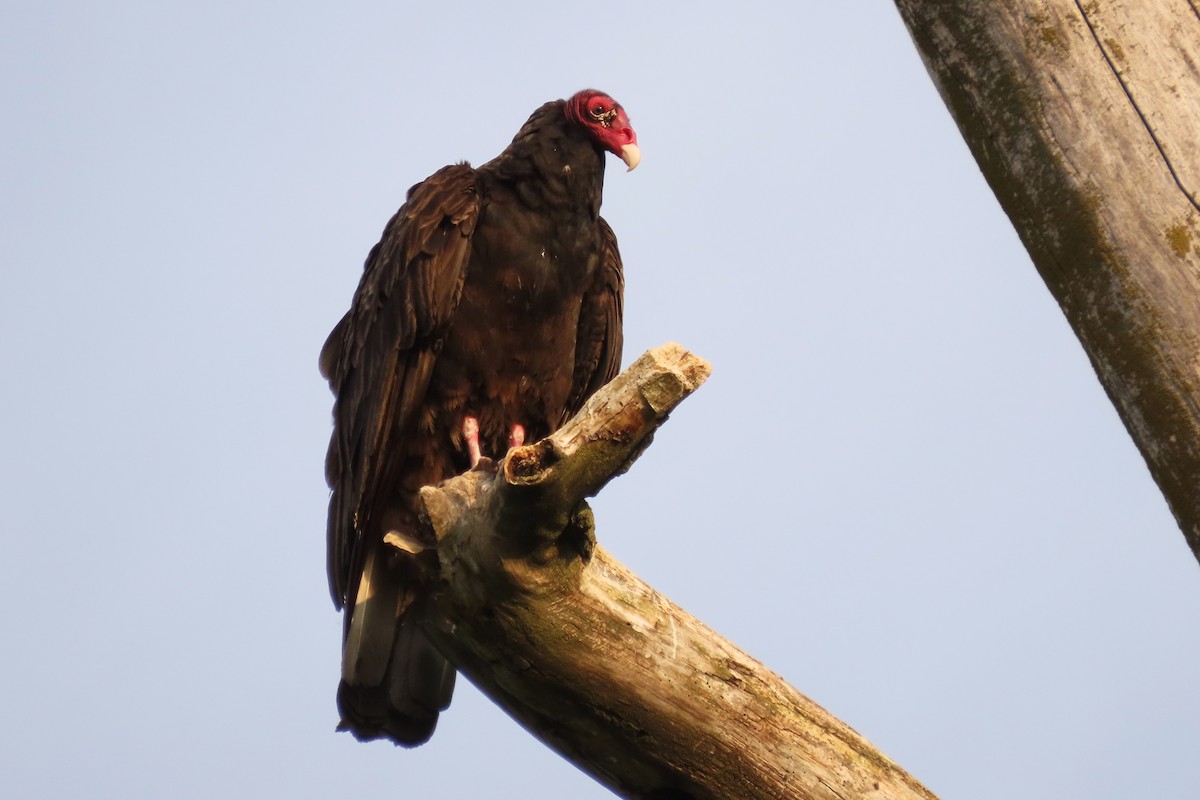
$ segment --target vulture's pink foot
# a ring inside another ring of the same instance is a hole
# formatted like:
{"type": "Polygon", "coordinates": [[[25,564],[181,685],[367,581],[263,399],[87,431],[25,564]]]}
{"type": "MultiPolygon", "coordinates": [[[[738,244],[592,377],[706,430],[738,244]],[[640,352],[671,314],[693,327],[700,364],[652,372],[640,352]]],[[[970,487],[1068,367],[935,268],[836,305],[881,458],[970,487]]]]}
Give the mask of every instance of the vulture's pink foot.
{"type": "Polygon", "coordinates": [[[525,430],[523,426],[519,424],[515,424],[511,427],[508,439],[508,445],[509,449],[519,447],[523,445],[525,440],[525,430]]]}
{"type": "Polygon", "coordinates": [[[479,423],[477,419],[470,416],[466,416],[463,422],[462,433],[465,440],[470,461],[471,468],[475,468],[479,464],[481,457],[481,452],[479,440],[479,423]]]}

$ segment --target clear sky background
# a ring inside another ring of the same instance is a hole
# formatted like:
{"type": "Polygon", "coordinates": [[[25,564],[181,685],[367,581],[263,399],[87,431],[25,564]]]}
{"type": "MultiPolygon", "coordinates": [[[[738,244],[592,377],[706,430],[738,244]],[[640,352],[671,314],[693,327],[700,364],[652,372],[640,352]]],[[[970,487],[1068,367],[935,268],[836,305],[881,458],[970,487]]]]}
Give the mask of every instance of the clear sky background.
{"type": "Polygon", "coordinates": [[[626,364],[647,348],[675,339],[715,364],[711,381],[678,409],[641,461],[595,500],[599,541],[644,578],[863,734],[943,798],[1191,797],[1200,783],[1200,571],[1077,342],[992,197],[889,3],[540,3],[54,2],[8,4],[0,34],[0,308],[2,553],[0,557],[0,797],[448,797],[604,798],[611,795],[522,730],[463,680],[431,743],[411,752],[334,733],[340,626],[325,587],[323,462],[332,400],[315,367],[321,342],[348,305],[365,256],[410,185],[459,158],[481,163],[499,152],[538,104],[595,85],[624,103],[639,135],[644,161],[629,175],[611,158],[603,212],[619,236],[627,271],[626,364]]]}

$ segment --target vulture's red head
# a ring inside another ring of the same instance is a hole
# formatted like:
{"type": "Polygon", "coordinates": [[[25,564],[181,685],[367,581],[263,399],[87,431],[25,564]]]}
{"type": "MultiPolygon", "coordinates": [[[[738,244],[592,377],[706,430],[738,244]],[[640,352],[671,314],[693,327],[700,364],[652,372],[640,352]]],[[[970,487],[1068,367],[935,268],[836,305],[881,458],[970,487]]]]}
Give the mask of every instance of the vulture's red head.
{"type": "Polygon", "coordinates": [[[577,93],[566,101],[565,112],[568,118],[585,129],[602,147],[620,157],[631,172],[640,162],[640,151],[637,145],[637,137],[623,108],[607,94],[593,89],[586,89],[577,93]]]}

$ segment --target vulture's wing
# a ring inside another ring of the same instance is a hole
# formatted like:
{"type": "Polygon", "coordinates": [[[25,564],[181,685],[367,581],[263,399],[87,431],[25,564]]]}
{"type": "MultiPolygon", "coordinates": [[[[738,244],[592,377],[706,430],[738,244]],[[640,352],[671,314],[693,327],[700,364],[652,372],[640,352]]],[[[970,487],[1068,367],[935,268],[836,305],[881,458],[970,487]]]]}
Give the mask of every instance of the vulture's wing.
{"type": "Polygon", "coordinates": [[[603,218],[599,218],[602,235],[601,265],[595,282],[583,297],[576,342],[576,353],[571,392],[562,423],[574,415],[591,395],[619,373],[623,343],[622,327],[624,282],[623,267],[615,235],[603,218]]]}
{"type": "Polygon", "coordinates": [[[395,482],[399,445],[416,424],[414,418],[425,397],[440,338],[458,307],[469,258],[471,238],[481,205],[474,170],[467,164],[447,166],[410,190],[405,203],[388,223],[378,244],[371,250],[350,310],[331,333],[321,352],[320,367],[335,394],[334,428],[326,460],[326,478],[332,490],[328,523],[328,573],[334,604],[340,609],[355,598],[366,552],[365,535],[395,482]]]}

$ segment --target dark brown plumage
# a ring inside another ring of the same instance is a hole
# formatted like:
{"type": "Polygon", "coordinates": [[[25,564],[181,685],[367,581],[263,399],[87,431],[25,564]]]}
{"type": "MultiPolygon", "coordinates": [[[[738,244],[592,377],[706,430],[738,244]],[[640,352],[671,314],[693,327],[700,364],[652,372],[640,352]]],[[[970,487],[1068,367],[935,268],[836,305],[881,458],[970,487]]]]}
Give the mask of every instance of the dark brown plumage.
{"type": "Polygon", "coordinates": [[[328,523],[328,571],[334,604],[346,612],[342,680],[337,694],[343,727],[361,739],[386,737],[409,747],[427,741],[450,698],[455,672],[421,633],[424,597],[409,557],[382,542],[389,531],[415,542],[418,489],[458,474],[472,465],[471,429],[477,423],[479,452],[500,459],[512,441],[534,441],[551,433],[618,371],[621,352],[623,274],[615,236],[599,214],[606,150],[621,156],[632,170],[638,160],[636,137],[622,108],[605,94],[588,89],[565,101],[549,102],[534,112],[502,155],[474,170],[466,163],[445,167],[414,187],[369,255],[350,310],[331,333],[321,353],[321,368],[335,394],[334,429],[325,466],[331,493],[328,523]]]}

